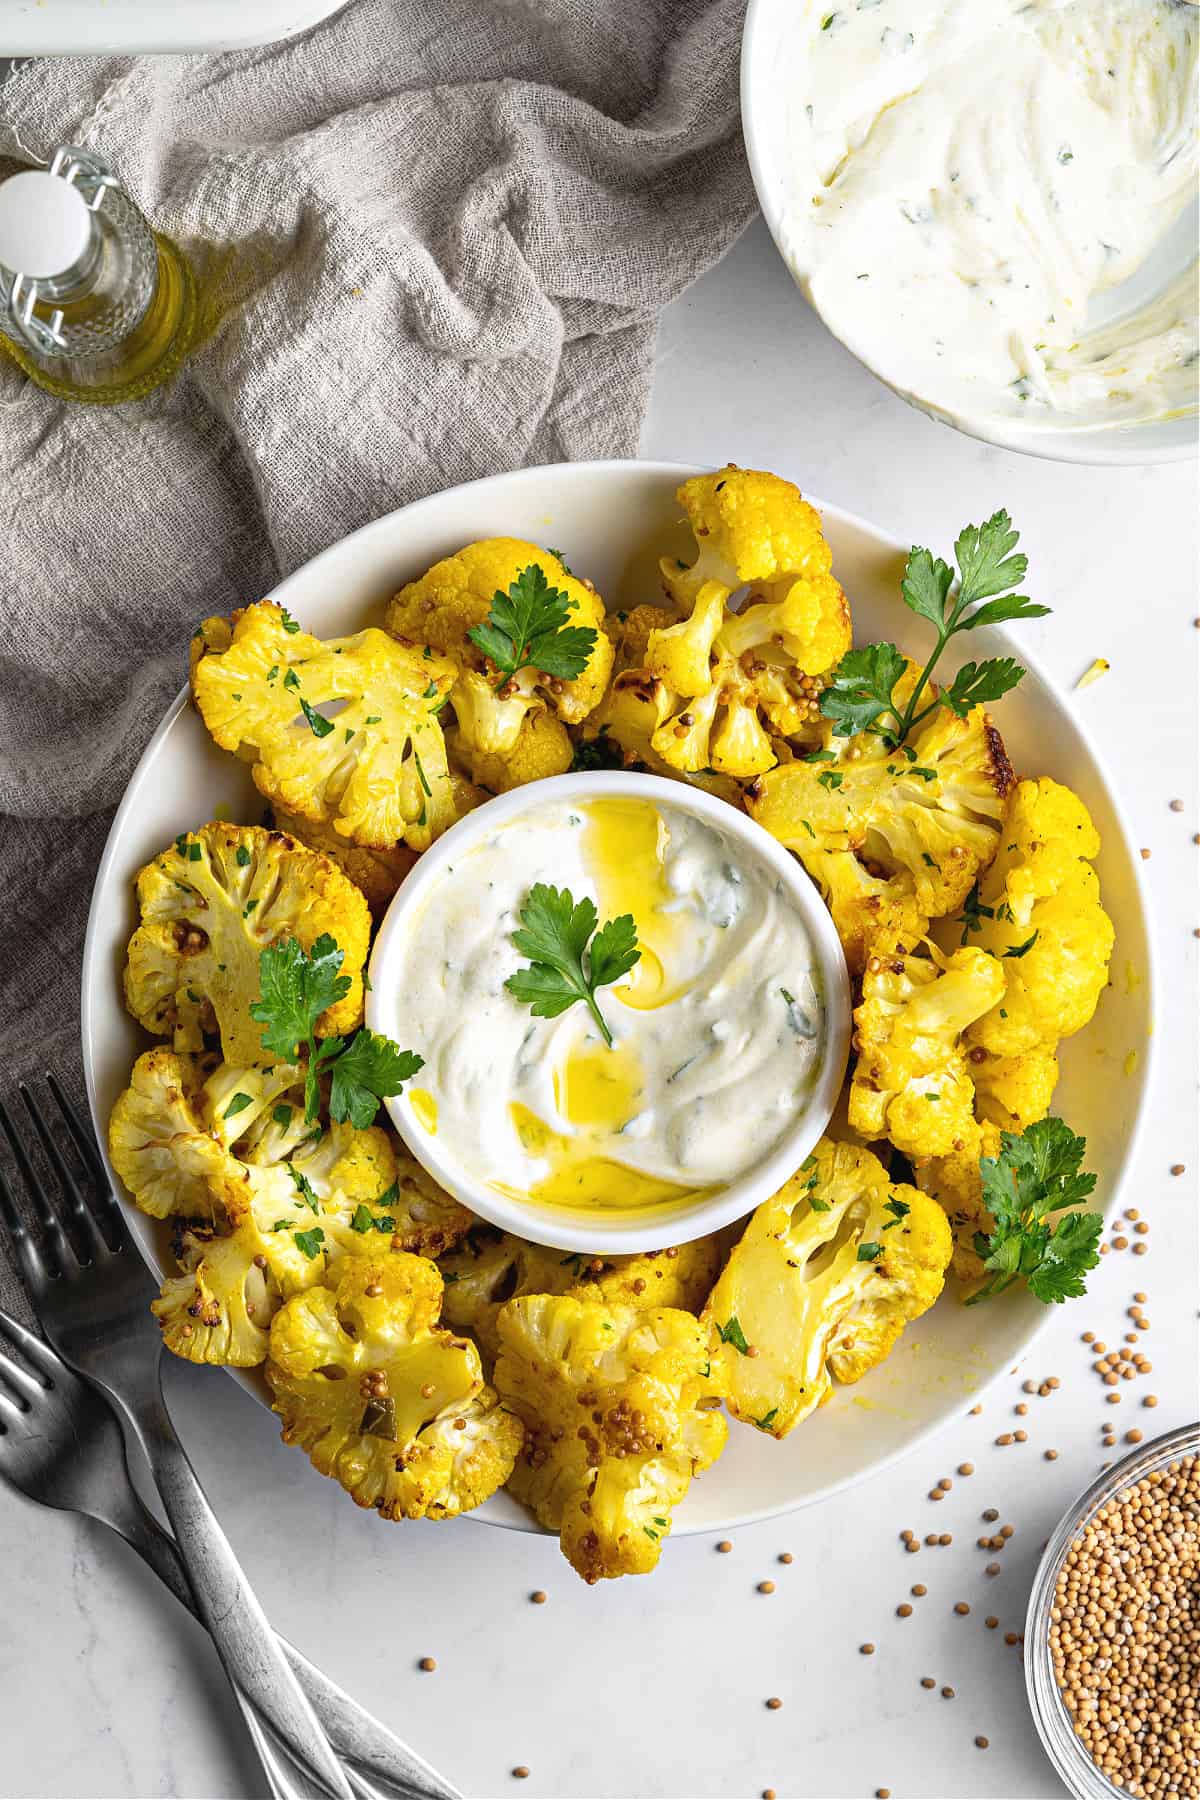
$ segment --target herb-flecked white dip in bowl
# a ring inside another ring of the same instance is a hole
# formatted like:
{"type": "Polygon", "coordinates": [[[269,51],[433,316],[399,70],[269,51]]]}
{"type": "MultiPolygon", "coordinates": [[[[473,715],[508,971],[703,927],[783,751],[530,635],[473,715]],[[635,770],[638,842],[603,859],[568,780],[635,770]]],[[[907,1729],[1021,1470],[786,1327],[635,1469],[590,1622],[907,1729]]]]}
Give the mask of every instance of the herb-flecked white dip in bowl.
{"type": "Polygon", "coordinates": [[[795,1171],[823,1130],[835,1103],[847,1058],[850,998],[844,959],[828,914],[804,871],[753,821],[700,790],[646,775],[598,772],[563,776],[494,799],[458,823],[424,857],[398,893],[380,931],[371,962],[367,1022],[423,1057],[422,1070],[388,1108],[411,1150],[438,1181],[475,1212],[510,1231],[567,1250],[635,1251],[699,1237],[747,1213],[795,1171]]]}

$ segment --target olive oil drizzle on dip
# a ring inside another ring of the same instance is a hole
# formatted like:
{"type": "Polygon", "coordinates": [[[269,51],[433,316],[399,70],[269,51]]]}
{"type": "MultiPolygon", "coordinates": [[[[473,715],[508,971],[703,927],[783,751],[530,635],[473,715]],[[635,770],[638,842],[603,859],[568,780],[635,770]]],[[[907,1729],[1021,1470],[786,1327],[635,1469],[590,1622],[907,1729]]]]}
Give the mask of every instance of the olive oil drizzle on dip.
{"type": "Polygon", "coordinates": [[[407,929],[397,974],[403,1032],[425,1060],[421,1088],[408,1096],[413,1118],[465,1172],[503,1194],[572,1209],[662,1210],[725,1187],[768,1153],[812,1095],[826,1042],[825,1015],[813,947],[805,922],[770,864],[680,806],[614,798],[551,805],[504,823],[445,869],[407,929]],[[601,921],[632,913],[642,956],[631,972],[601,993],[613,1045],[609,1050],[584,1005],[573,1006],[553,1020],[538,1018],[503,987],[524,960],[510,939],[529,891],[539,881],[594,899],[601,921]]]}

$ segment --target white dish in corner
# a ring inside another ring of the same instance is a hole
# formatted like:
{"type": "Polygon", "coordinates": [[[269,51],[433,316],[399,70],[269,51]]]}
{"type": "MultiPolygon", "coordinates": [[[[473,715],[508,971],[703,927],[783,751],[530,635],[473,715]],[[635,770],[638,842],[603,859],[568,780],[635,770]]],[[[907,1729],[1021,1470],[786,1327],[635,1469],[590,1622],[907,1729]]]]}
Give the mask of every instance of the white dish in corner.
{"type": "Polygon", "coordinates": [[[258,0],[250,7],[242,0],[6,0],[0,25],[0,56],[106,53],[146,53],[217,52],[268,43],[296,35],[316,25],[344,5],[346,0],[258,0]]]}
{"type": "MultiPolygon", "coordinates": [[[[618,607],[658,595],[657,556],[688,552],[689,536],[673,493],[694,468],[662,463],[611,461],[519,470],[437,494],[362,528],[283,581],[272,596],[321,636],[349,632],[381,617],[384,603],[402,583],[469,540],[501,534],[552,542],[618,607]]],[[[829,1403],[782,1443],[735,1424],[726,1453],[693,1487],[675,1517],[676,1532],[720,1531],[809,1504],[880,1471],[969,1407],[983,1388],[1025,1356],[1051,1310],[1015,1292],[986,1307],[964,1309],[949,1290],[934,1309],[909,1328],[889,1360],[855,1386],[837,1389],[829,1403]]],[[[1017,773],[1049,774],[1078,790],[1104,839],[1097,870],[1117,938],[1112,977],[1091,1027],[1064,1045],[1056,1109],[1088,1139],[1088,1166],[1099,1174],[1097,1204],[1113,1208],[1139,1132],[1149,1083],[1153,992],[1150,942],[1138,857],[1107,774],[1086,732],[1014,635],[999,628],[979,634],[973,655],[1016,654],[1030,673],[996,710],[1017,773]]],[[[95,883],[83,964],[83,1056],[93,1121],[103,1144],[109,1112],[147,1040],[122,1006],[120,969],[137,918],[132,884],[137,871],[180,832],[211,819],[217,806],[251,823],[263,812],[246,765],[216,750],[183,692],[172,704],[141,758],[114,820],[95,883]]],[[[851,601],[857,641],[891,637],[904,645],[922,630],[899,600],[899,579],[907,549],[860,519],[819,502],[836,572],[851,601]]],[[[151,1267],[161,1273],[166,1263],[166,1232],[129,1206],[127,1220],[151,1267]]],[[[501,1492],[473,1516],[491,1523],[537,1530],[525,1510],[501,1492]]],[[[249,1390],[266,1398],[262,1381],[237,1373],[249,1390]]]]}

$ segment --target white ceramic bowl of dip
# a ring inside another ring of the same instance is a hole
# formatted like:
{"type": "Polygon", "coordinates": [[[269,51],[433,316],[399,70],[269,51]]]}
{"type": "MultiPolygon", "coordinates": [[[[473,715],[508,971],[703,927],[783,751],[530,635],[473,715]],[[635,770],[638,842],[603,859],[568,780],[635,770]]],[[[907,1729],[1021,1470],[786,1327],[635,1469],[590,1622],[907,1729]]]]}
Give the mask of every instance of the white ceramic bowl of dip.
{"type": "MultiPolygon", "coordinates": [[[[710,828],[748,874],[760,874],[783,894],[807,935],[822,1012],[815,1058],[803,1103],[773,1132],[763,1114],[740,1117],[738,1137],[745,1146],[744,1161],[731,1179],[686,1197],[646,1207],[552,1205],[501,1189],[470,1163],[488,1165],[490,1145],[449,1141],[444,1103],[434,1130],[422,1105],[428,1068],[387,1104],[393,1121],[414,1155],[437,1181],[473,1212],[512,1233],[568,1251],[629,1253],[692,1241],[748,1214],[794,1173],[821,1135],[837,1101],[848,1057],[851,995],[844,957],[828,911],[802,866],[756,823],[721,799],[683,783],[634,772],[599,771],[558,776],[499,795],[460,820],[425,853],[399,889],[378,931],[370,962],[366,1016],[369,1027],[417,1050],[436,1035],[440,1021],[405,1005],[404,961],[422,921],[449,901],[451,888],[469,879],[470,862],[502,833],[506,853],[522,858],[522,822],[532,827],[563,807],[584,809],[593,801],[629,800],[663,813],[683,814],[710,828]]],[[[533,1019],[528,1008],[501,992],[497,1006],[546,1044],[561,1021],[533,1019]]],[[[622,1006],[619,984],[599,990],[600,1006],[614,1025],[651,1016],[622,1006]]],[[[487,1133],[479,1119],[460,1121],[460,1140],[470,1128],[487,1133]]],[[[457,1011],[444,1022],[461,1035],[462,1015],[457,1011]]],[[[570,1020],[587,1025],[583,1007],[571,1008],[570,1020]]],[[[496,927],[497,950],[507,944],[508,932],[496,927]]],[[[523,892],[528,883],[518,872],[513,893],[523,892]]],[[[583,891],[571,881],[576,900],[583,891]]]]}
{"type": "MultiPolygon", "coordinates": [[[[873,374],[924,414],[985,442],[1050,459],[1101,465],[1152,464],[1196,456],[1198,429],[1193,383],[1191,407],[1131,422],[1105,421],[1099,405],[1077,413],[1028,407],[1018,394],[970,392],[965,383],[933,384],[928,361],[908,352],[890,320],[886,269],[863,292],[878,290],[877,324],[866,324],[862,307],[824,302],[813,292],[811,258],[802,219],[812,182],[798,168],[797,148],[806,129],[805,109],[822,103],[824,92],[811,67],[811,51],[825,20],[855,19],[860,13],[888,28],[888,12],[871,0],[750,0],[744,30],[741,63],[741,108],[747,154],[762,213],[781,256],[800,289],[831,333],[873,374]]],[[[1194,203],[1186,209],[1132,277],[1093,300],[1087,324],[1101,328],[1134,310],[1176,281],[1195,281],[1197,223],[1194,203]]]]}

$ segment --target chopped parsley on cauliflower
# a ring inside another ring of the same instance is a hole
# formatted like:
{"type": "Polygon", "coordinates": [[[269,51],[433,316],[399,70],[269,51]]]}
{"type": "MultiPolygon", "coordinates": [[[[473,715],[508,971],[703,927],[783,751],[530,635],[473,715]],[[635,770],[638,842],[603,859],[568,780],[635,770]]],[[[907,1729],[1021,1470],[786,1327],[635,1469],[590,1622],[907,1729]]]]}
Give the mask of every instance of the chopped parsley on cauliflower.
{"type": "Polygon", "coordinates": [[[420,852],[458,817],[438,713],[456,677],[454,664],[372,627],[345,638],[324,641],[300,629],[282,607],[263,601],[234,614],[230,646],[200,655],[191,677],[195,703],[216,744],[250,762],[255,783],[266,798],[368,848],[389,849],[401,840],[420,852]]]}
{"type": "Polygon", "coordinates": [[[781,1439],[830,1396],[833,1381],[854,1382],[885,1359],[907,1323],[924,1313],[939,1297],[952,1250],[951,1233],[942,1210],[914,1187],[892,1183],[879,1160],[866,1149],[823,1139],[794,1176],[753,1214],[709,1298],[704,1317],[711,1329],[714,1359],[724,1366],[732,1415],[781,1439]]]}
{"type": "Polygon", "coordinates": [[[201,1051],[207,1039],[218,1035],[222,1053],[231,1064],[248,1065],[262,1060],[261,1028],[249,1015],[259,992],[259,958],[263,949],[291,937],[307,951],[324,932],[333,936],[344,953],[341,972],[350,979],[350,990],[318,1020],[317,1034],[328,1037],[353,1030],[363,1014],[363,970],[369,946],[370,916],[362,894],[331,861],[279,832],[215,822],[181,836],[139,873],[135,887],[142,922],[130,942],[124,980],[126,1005],[138,1022],[153,1035],[171,1038],[178,1051],[201,1051]]]}
{"type": "Polygon", "coordinates": [[[454,1517],[481,1504],[507,1480],[524,1435],[520,1421],[485,1383],[476,1346],[437,1325],[443,1285],[435,1264],[421,1257],[396,1252],[386,1257],[346,1260],[333,1286],[314,1287],[286,1301],[272,1320],[266,1374],[286,1442],[300,1445],[320,1472],[338,1481],[360,1507],[376,1509],[386,1519],[454,1517]]]}

